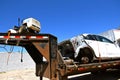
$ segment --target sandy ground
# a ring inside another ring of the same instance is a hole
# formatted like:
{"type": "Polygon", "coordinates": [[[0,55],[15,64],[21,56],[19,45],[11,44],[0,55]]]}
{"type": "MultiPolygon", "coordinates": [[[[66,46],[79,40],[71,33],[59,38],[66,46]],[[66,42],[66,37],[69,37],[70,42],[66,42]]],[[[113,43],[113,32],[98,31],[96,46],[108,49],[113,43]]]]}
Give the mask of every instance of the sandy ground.
{"type": "Polygon", "coordinates": [[[5,72],[1,72],[0,75],[0,80],[39,80],[39,77],[37,77],[36,78],[35,73],[33,69],[28,69],[24,70],[16,70],[5,72]]]}
{"type": "MultiPolygon", "coordinates": [[[[24,69],[20,70],[15,70],[11,71],[3,72],[0,73],[0,80],[40,80],[39,77],[36,77],[34,69],[24,69]]],[[[49,80],[47,78],[43,78],[43,80],[49,80]]]]}

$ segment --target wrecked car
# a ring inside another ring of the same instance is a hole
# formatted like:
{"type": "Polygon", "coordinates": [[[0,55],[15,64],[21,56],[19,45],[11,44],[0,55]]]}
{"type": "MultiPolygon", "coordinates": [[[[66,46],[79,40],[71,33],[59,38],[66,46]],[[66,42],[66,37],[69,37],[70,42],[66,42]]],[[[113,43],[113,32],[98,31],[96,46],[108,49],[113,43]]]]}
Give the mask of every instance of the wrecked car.
{"type": "Polygon", "coordinates": [[[109,60],[120,59],[120,49],[119,45],[114,42],[113,42],[110,40],[102,36],[93,34],[83,34],[76,36],[70,39],[63,41],[58,44],[58,48],[60,51],[63,57],[68,57],[75,60],[76,61],[82,63],[90,63],[96,61],[102,61],[109,60]]]}

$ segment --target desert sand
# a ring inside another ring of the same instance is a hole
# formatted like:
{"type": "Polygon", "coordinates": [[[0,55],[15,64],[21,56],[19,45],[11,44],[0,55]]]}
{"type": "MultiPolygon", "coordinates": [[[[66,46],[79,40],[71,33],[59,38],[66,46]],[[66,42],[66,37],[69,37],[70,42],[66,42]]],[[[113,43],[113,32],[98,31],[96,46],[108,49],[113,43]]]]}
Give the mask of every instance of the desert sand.
{"type": "Polygon", "coordinates": [[[14,70],[5,72],[1,72],[0,75],[0,80],[40,80],[38,79],[40,78],[35,76],[35,72],[34,69],[24,69],[20,70],[14,70]]]}

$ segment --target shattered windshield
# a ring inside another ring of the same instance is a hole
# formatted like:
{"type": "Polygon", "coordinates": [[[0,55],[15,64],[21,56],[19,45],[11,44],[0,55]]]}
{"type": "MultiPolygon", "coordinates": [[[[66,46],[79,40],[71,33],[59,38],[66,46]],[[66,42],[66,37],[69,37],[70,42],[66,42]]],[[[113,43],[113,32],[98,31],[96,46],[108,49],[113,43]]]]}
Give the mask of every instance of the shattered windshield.
{"type": "Polygon", "coordinates": [[[95,37],[91,35],[86,35],[88,36],[84,36],[84,39],[91,40],[95,40],[95,37]]]}

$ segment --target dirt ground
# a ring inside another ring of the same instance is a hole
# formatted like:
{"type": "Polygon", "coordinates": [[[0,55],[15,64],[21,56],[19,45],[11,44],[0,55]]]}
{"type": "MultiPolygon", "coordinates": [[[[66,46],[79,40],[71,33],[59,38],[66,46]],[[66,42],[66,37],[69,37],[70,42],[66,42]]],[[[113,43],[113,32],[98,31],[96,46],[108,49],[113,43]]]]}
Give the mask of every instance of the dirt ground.
{"type": "MultiPolygon", "coordinates": [[[[39,80],[39,77],[36,77],[34,69],[24,69],[22,70],[16,70],[4,72],[0,72],[0,80],[39,80]]],[[[43,78],[43,80],[47,80],[49,79],[43,78]]]]}

